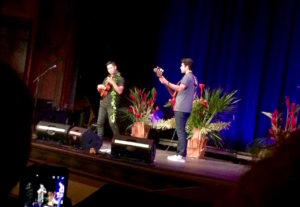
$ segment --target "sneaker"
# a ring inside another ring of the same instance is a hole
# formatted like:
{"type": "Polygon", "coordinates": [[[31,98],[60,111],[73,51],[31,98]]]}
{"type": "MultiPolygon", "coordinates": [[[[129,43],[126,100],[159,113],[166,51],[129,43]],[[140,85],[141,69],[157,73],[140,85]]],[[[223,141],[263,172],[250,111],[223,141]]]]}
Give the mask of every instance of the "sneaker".
{"type": "Polygon", "coordinates": [[[186,162],[186,158],[180,155],[171,155],[173,156],[168,156],[167,159],[171,161],[185,163],[186,162]]]}

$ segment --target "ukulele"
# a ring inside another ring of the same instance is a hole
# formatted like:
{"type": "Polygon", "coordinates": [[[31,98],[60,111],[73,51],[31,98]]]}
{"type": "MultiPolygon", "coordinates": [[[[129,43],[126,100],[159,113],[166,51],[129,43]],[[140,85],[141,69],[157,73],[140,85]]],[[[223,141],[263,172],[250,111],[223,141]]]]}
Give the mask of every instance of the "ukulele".
{"type": "Polygon", "coordinates": [[[98,93],[99,92],[101,97],[103,97],[107,96],[108,93],[111,87],[109,83],[107,82],[105,82],[104,87],[105,85],[105,89],[98,89],[98,93]]]}
{"type": "MultiPolygon", "coordinates": [[[[174,90],[169,87],[169,86],[165,85],[165,86],[167,90],[171,96],[170,100],[169,98],[169,103],[171,104],[173,109],[174,109],[175,103],[177,92],[178,91],[172,91],[174,90]]],[[[156,73],[156,74],[158,78],[162,77],[162,75],[164,71],[163,69],[157,66],[157,67],[152,70],[156,73]]]]}

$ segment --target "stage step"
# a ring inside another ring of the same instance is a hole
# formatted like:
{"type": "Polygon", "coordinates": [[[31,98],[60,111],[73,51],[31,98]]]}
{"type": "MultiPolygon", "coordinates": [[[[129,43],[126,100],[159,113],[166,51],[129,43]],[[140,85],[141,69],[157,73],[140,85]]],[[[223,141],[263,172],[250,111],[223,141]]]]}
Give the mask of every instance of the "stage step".
{"type": "Polygon", "coordinates": [[[231,161],[235,163],[243,164],[247,164],[252,162],[256,159],[254,159],[252,154],[247,152],[237,151],[225,149],[221,149],[211,146],[206,146],[206,150],[205,155],[207,157],[211,157],[215,158],[220,159],[231,161]]]}
{"type": "Polygon", "coordinates": [[[178,141],[177,140],[173,140],[169,139],[159,138],[159,140],[158,145],[167,146],[173,147],[176,148],[177,147],[177,143],[178,141]]]}

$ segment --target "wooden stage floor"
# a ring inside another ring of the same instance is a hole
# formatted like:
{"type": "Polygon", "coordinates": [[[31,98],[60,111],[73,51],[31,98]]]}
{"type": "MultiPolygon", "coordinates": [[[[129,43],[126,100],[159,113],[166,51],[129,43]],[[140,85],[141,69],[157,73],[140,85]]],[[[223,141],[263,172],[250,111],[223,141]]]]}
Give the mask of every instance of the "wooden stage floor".
{"type": "Polygon", "coordinates": [[[111,145],[110,141],[105,141],[102,146],[98,154],[93,155],[70,146],[64,145],[60,145],[36,139],[32,143],[32,150],[30,158],[30,163],[37,163],[58,165],[67,167],[70,172],[70,178],[87,184],[96,186],[103,182],[138,189],[147,192],[154,192],[161,195],[173,196],[192,201],[204,203],[211,203],[216,199],[220,198],[234,186],[242,174],[249,169],[249,165],[234,163],[234,162],[207,157],[203,159],[195,159],[187,158],[186,163],[179,163],[168,161],[166,156],[174,154],[173,150],[156,149],[156,155],[153,163],[149,164],[142,162],[119,158],[112,157],[109,152],[111,145]]]}

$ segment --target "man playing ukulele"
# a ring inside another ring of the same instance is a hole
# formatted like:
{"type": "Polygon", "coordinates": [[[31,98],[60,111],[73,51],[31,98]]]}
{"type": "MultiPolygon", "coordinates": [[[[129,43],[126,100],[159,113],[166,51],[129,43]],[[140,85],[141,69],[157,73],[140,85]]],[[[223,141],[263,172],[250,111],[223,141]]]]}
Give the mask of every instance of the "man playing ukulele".
{"type": "Polygon", "coordinates": [[[97,89],[101,97],[99,109],[98,113],[97,126],[97,131],[98,135],[102,138],[104,134],[104,126],[106,118],[108,117],[110,127],[111,127],[114,136],[119,134],[119,129],[116,120],[117,109],[119,105],[120,99],[120,95],[123,93],[125,81],[118,70],[115,61],[110,61],[106,63],[106,67],[109,74],[104,80],[102,84],[97,84],[97,89]]]}

